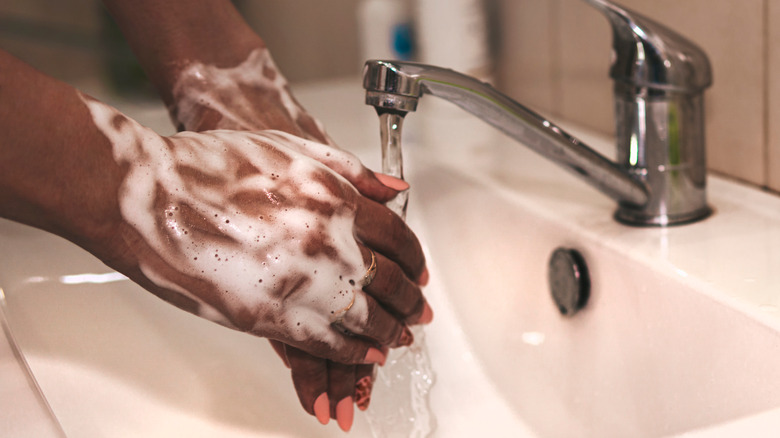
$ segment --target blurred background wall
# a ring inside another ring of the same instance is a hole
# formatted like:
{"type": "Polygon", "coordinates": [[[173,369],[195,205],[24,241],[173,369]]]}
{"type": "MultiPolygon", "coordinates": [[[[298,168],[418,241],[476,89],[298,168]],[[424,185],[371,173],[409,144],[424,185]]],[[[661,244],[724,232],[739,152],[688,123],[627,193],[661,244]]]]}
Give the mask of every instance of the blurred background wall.
{"type": "MultiPolygon", "coordinates": [[[[616,0],[621,4],[664,24],[699,44],[709,56],[713,69],[714,85],[705,93],[705,111],[708,163],[710,170],[762,187],[780,192],[780,0],[616,0]]],[[[544,114],[553,114],[608,134],[614,133],[611,95],[612,83],[607,76],[610,56],[611,32],[607,20],[583,2],[574,0],[500,0],[503,50],[499,57],[504,89],[522,102],[527,102],[544,114]]]]}
{"type": "Polygon", "coordinates": [[[102,10],[94,0],[2,0],[0,4],[0,47],[49,74],[67,81],[80,80],[85,74],[92,74],[102,68],[99,44],[102,10]]]}
{"type": "Polygon", "coordinates": [[[360,58],[360,42],[358,36],[357,7],[361,0],[342,0],[334,1],[312,0],[245,0],[237,3],[239,8],[257,33],[263,37],[271,50],[275,60],[291,82],[359,74],[362,64],[360,58]]]}
{"type": "MultiPolygon", "coordinates": [[[[292,82],[359,74],[361,65],[356,11],[359,0],[324,1],[320,0],[235,0],[236,4],[253,28],[263,37],[272,50],[276,61],[292,82]]],[[[78,81],[83,75],[101,71],[105,57],[115,56],[115,41],[105,41],[115,36],[106,27],[112,25],[99,0],[2,0],[0,4],[0,47],[19,57],[47,73],[67,81],[78,81]]]]}
{"type": "MultiPolygon", "coordinates": [[[[666,24],[704,47],[713,64],[715,84],[706,94],[706,128],[710,169],[764,188],[780,192],[780,0],[624,0],[620,3],[666,24]]],[[[607,20],[579,0],[486,0],[493,51],[493,75],[500,89],[545,115],[574,122],[610,135],[613,131],[611,83],[607,76],[611,41],[607,20]]],[[[106,59],[123,62],[127,57],[119,37],[106,28],[109,24],[99,0],[3,0],[0,4],[0,46],[47,73],[77,85],[106,71],[106,59]]],[[[308,81],[358,75],[362,64],[357,9],[362,0],[235,0],[238,7],[271,48],[277,62],[292,82],[308,81]]],[[[439,4],[448,5],[452,0],[441,0],[439,4]]],[[[130,70],[119,64],[120,71],[130,70]]]]}

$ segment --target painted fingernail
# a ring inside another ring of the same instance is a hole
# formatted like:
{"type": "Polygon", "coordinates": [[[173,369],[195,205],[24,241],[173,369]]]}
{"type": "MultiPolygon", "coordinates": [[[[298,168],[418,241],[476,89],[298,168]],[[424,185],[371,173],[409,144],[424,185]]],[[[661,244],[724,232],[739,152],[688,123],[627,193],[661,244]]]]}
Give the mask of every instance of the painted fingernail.
{"type": "Polygon", "coordinates": [[[369,348],[364,359],[364,363],[375,363],[380,365],[384,365],[386,359],[386,355],[381,352],[381,351],[377,349],[372,347],[373,348],[369,348]]]}
{"type": "Polygon", "coordinates": [[[426,301],[424,304],[423,312],[418,320],[419,325],[420,324],[429,324],[433,319],[433,312],[430,306],[426,301]]]}
{"type": "Polygon", "coordinates": [[[394,190],[399,191],[403,191],[409,189],[409,184],[403,180],[392,176],[381,173],[375,173],[376,178],[384,185],[394,190]]]}
{"type": "Polygon", "coordinates": [[[430,275],[428,270],[427,267],[426,267],[420,276],[417,282],[418,286],[426,286],[428,283],[430,279],[430,275]]]}
{"type": "Polygon", "coordinates": [[[324,425],[328,424],[330,417],[330,403],[328,398],[327,393],[323,393],[319,396],[318,396],[314,403],[313,409],[316,417],[319,422],[324,425]]]}
{"type": "Polygon", "coordinates": [[[399,337],[398,342],[398,346],[408,346],[412,344],[414,339],[414,337],[412,333],[408,327],[404,327],[399,337]]]}
{"type": "Polygon", "coordinates": [[[350,430],[353,423],[354,415],[354,411],[353,398],[350,396],[339,401],[336,407],[336,419],[337,423],[342,430],[346,432],[350,430]]]}
{"type": "Polygon", "coordinates": [[[369,376],[365,376],[359,380],[356,384],[355,393],[355,404],[361,411],[365,411],[368,407],[370,403],[372,387],[373,387],[373,379],[369,376]]]}

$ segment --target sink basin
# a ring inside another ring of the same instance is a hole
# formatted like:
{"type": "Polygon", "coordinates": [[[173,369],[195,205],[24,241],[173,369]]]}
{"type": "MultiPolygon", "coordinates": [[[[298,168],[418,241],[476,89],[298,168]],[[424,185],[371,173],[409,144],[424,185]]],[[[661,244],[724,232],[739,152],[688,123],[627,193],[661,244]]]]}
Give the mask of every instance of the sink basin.
{"type": "MultiPolygon", "coordinates": [[[[412,186],[408,220],[424,242],[433,278],[426,291],[437,317],[426,330],[426,340],[437,379],[429,401],[437,422],[436,437],[628,437],[756,435],[756,431],[776,430],[780,425],[780,309],[780,199],[717,177],[710,177],[710,200],[717,213],[702,223],[669,229],[625,227],[611,220],[612,202],[503,136],[478,129],[453,130],[461,140],[483,145],[443,159],[440,149],[419,140],[427,116],[423,110],[407,119],[407,176],[412,186]],[[576,248],[586,259],[592,285],[588,306],[573,316],[561,316],[551,298],[547,283],[547,262],[557,247],[576,248]]],[[[0,285],[7,298],[8,320],[49,405],[69,437],[129,436],[312,437],[344,436],[333,423],[324,428],[300,408],[287,372],[265,341],[218,326],[173,308],[111,271],[87,253],[61,239],[30,228],[0,221],[0,285]]],[[[298,98],[323,121],[337,142],[355,151],[370,167],[379,168],[378,125],[372,109],[363,105],[359,80],[315,84],[297,89],[298,98]]],[[[162,108],[119,107],[159,131],[169,130],[162,108]]],[[[609,140],[572,127],[571,131],[596,148],[609,149],[609,140]]],[[[364,413],[357,413],[353,436],[371,436],[364,413]]]]}
{"type": "MultiPolygon", "coordinates": [[[[648,253],[674,253],[679,245],[692,256],[708,257],[712,246],[698,240],[697,226],[669,230],[616,228],[613,235],[588,235],[577,227],[538,216],[516,204],[517,197],[470,181],[467,177],[433,169],[414,185],[422,197],[437,201],[419,206],[432,227],[425,234],[449,298],[474,353],[509,405],[542,437],[654,437],[675,435],[780,407],[780,381],[775,377],[780,363],[780,339],[776,324],[760,312],[775,313],[774,304],[767,304],[753,316],[737,301],[723,294],[706,279],[696,278],[670,261],[673,256],[648,258],[648,253]],[[585,308],[571,317],[561,315],[551,299],[547,283],[547,261],[556,247],[576,248],[586,260],[592,285],[591,297],[585,308]],[[445,182],[449,190],[444,194],[432,188],[431,181],[445,182]]],[[[604,222],[604,230],[614,226],[604,222]]],[[[609,221],[608,208],[603,219],[609,221]]]]}

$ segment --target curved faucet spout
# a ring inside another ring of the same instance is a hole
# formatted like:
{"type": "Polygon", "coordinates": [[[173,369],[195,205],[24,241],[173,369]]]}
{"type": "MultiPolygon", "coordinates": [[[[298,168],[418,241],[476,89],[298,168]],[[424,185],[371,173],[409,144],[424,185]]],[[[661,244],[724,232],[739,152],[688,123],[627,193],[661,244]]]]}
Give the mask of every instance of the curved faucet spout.
{"type": "Polygon", "coordinates": [[[584,179],[588,183],[615,200],[624,208],[639,209],[649,202],[649,194],[646,185],[627,171],[598,153],[548,120],[501,93],[491,86],[476,79],[448,69],[416,63],[373,60],[366,63],[363,74],[363,84],[366,91],[366,103],[375,107],[404,112],[415,110],[418,99],[424,94],[429,94],[452,102],[518,141],[584,179]]]}

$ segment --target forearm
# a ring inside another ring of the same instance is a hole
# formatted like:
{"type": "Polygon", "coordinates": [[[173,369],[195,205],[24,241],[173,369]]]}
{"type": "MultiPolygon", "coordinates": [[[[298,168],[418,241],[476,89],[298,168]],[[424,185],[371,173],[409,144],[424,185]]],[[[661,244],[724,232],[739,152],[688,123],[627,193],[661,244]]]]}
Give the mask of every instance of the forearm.
{"type": "Polygon", "coordinates": [[[105,5],[118,24],[137,57],[166,104],[172,104],[172,90],[182,69],[191,63],[197,62],[218,67],[232,67],[244,61],[253,50],[264,46],[263,42],[249,27],[229,0],[104,0],[105,5]]]}
{"type": "Polygon", "coordinates": [[[104,136],[96,129],[89,112],[75,89],[41,73],[0,49],[0,152],[0,216],[56,233],[83,246],[87,246],[106,235],[117,212],[115,201],[121,172],[112,157],[110,146],[104,136]]]}

